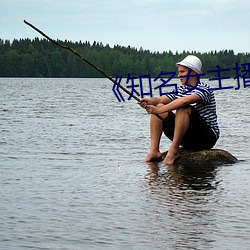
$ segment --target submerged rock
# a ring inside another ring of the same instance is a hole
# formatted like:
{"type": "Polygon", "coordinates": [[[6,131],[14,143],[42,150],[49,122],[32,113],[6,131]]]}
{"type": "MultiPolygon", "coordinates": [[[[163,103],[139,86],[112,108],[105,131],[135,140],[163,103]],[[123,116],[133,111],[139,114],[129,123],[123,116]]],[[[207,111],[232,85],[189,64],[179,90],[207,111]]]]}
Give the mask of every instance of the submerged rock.
{"type": "MultiPolygon", "coordinates": [[[[237,158],[233,156],[233,155],[226,151],[221,149],[214,149],[198,151],[183,149],[185,148],[181,148],[179,151],[179,155],[178,159],[173,163],[176,165],[188,165],[192,164],[199,165],[213,165],[232,164],[238,162],[237,158]]],[[[167,152],[166,152],[162,154],[163,159],[166,156],[167,152]]]]}

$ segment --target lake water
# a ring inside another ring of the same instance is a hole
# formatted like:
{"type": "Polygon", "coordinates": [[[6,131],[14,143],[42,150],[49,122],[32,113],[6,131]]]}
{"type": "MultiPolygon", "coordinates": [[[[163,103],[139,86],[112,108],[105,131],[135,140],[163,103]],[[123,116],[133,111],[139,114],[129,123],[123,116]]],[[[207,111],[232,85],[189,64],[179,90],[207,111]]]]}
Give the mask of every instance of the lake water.
{"type": "MultiPolygon", "coordinates": [[[[221,136],[215,147],[227,150],[239,159],[238,163],[230,165],[199,167],[194,165],[183,168],[165,166],[161,164],[148,164],[142,162],[149,149],[149,116],[132,100],[120,104],[112,91],[112,83],[105,79],[1,79],[0,80],[0,198],[0,249],[137,249],[250,249],[250,151],[250,88],[219,90],[215,91],[217,102],[221,136]]],[[[167,150],[170,144],[166,138],[161,145],[162,151],[167,150]]],[[[226,83],[235,85],[234,80],[226,83]]]]}

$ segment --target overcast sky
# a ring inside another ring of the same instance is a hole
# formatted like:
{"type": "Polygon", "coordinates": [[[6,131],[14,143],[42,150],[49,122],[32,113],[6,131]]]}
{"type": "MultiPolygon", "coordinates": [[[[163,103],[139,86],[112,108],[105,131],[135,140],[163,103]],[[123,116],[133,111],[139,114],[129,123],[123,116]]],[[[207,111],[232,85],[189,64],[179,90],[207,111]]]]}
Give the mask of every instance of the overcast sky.
{"type": "Polygon", "coordinates": [[[181,1],[159,0],[42,0],[0,0],[0,39],[28,38],[41,37],[38,33],[23,23],[24,19],[31,23],[35,26],[54,39],[77,41],[95,41],[102,42],[105,46],[107,43],[111,46],[118,44],[124,46],[130,46],[138,48],[148,49],[153,52],[156,51],[162,52],[171,50],[173,52],[186,50],[191,51],[208,52],[212,50],[220,50],[231,49],[237,52],[250,52],[250,34],[249,30],[250,16],[249,12],[250,8],[250,0],[185,0],[181,1]]]}

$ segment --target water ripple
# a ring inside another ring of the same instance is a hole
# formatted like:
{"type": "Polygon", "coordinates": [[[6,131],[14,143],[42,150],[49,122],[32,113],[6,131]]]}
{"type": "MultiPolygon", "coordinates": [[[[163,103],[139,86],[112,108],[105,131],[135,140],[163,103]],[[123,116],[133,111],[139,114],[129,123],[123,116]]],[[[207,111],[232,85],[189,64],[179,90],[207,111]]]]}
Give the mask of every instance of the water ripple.
{"type": "MultiPolygon", "coordinates": [[[[248,89],[240,90],[236,93],[242,98],[233,99],[234,92],[216,92],[221,135],[216,147],[226,149],[240,159],[239,163],[232,165],[198,167],[194,164],[186,167],[167,167],[161,163],[147,164],[142,162],[148,149],[148,127],[149,117],[132,101],[120,103],[116,100],[109,82],[104,79],[1,79],[0,106],[0,129],[1,133],[0,148],[1,167],[0,171],[1,195],[0,212],[0,249],[151,249],[248,249],[250,244],[249,183],[249,124],[250,123],[248,89]],[[235,105],[231,105],[232,97],[235,105]],[[245,104],[241,105],[243,99],[245,104]]],[[[170,144],[164,141],[162,146],[165,150],[170,144]]]]}

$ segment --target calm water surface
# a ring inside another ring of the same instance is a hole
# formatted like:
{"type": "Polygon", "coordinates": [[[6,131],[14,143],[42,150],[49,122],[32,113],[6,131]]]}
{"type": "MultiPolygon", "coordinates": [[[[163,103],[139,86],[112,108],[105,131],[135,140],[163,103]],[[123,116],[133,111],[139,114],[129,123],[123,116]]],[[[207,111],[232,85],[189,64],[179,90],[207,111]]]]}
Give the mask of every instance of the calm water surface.
{"type": "MultiPolygon", "coordinates": [[[[0,79],[0,198],[0,249],[249,249],[250,243],[250,153],[250,110],[250,88],[235,90],[220,90],[216,91],[221,136],[215,147],[227,150],[239,159],[239,163],[232,165],[198,167],[194,165],[186,167],[167,167],[161,164],[147,164],[142,162],[148,150],[149,144],[148,116],[133,100],[119,103],[112,91],[112,83],[104,79],[0,79]]],[[[170,144],[166,139],[161,146],[162,150],[167,150],[170,144]]]]}

